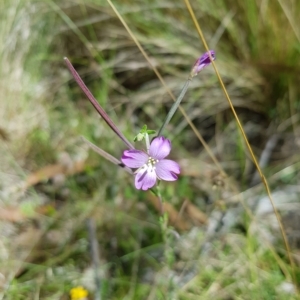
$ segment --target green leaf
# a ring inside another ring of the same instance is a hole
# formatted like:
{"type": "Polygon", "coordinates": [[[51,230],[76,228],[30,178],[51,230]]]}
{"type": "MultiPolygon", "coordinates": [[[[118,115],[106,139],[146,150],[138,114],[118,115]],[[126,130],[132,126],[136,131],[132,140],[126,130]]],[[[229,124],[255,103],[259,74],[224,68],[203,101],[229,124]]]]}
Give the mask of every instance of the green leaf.
{"type": "Polygon", "coordinates": [[[147,130],[147,125],[143,125],[143,126],[140,132],[146,132],[147,130]]]}

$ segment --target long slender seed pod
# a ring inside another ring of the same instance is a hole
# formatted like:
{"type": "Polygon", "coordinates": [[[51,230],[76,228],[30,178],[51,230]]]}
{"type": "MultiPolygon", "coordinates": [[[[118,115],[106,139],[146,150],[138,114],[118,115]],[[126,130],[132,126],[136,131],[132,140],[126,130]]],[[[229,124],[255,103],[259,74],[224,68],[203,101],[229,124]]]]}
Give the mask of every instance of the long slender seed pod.
{"type": "Polygon", "coordinates": [[[91,103],[108,125],[116,134],[129,148],[130,149],[134,149],[134,147],[126,138],[118,128],[100,105],[87,87],[84,83],[80,76],[75,69],[67,57],[64,58],[64,59],[67,66],[70,71],[76,82],[85,94],[91,103]]]}

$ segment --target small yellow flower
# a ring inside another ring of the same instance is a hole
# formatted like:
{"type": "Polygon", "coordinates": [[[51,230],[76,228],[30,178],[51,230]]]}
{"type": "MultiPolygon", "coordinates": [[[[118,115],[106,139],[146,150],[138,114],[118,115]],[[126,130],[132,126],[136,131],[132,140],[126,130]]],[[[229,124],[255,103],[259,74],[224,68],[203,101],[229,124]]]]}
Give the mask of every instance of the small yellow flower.
{"type": "Polygon", "coordinates": [[[78,287],[73,288],[70,290],[70,294],[71,300],[81,300],[86,299],[86,298],[88,295],[88,291],[83,288],[82,286],[78,286],[78,287]]]}

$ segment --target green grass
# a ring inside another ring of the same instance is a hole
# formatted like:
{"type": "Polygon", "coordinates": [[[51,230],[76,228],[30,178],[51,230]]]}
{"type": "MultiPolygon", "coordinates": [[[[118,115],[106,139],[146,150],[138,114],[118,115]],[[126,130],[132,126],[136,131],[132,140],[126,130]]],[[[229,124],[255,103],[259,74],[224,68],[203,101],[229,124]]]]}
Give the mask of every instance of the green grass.
{"type": "MultiPolygon", "coordinates": [[[[159,213],[151,204],[150,193],[135,190],[129,175],[90,151],[80,139],[82,135],[116,157],[120,157],[125,148],[99,117],[72,79],[63,61],[64,55],[69,58],[100,103],[130,141],[145,123],[151,129],[158,129],[172,104],[171,99],[106,1],[91,0],[74,2],[16,0],[10,1],[1,0],[0,5],[0,89],[1,93],[0,110],[0,208],[7,213],[0,217],[0,229],[4,236],[0,244],[0,294],[6,300],[31,299],[68,299],[71,288],[82,284],[94,300],[95,288],[86,219],[91,217],[95,221],[100,254],[100,275],[103,299],[299,299],[298,293],[285,292],[284,285],[289,286],[292,274],[273,215],[257,215],[253,203],[265,196],[262,184],[251,189],[250,184],[254,171],[252,162],[237,129],[212,67],[207,68],[194,79],[182,104],[185,110],[218,159],[229,177],[222,177],[204,149],[178,111],[165,131],[173,146],[171,156],[182,165],[182,174],[177,182],[160,184],[164,198],[179,213],[185,200],[189,200],[211,220],[217,215],[233,212],[233,227],[220,224],[218,233],[208,233],[208,226],[195,221],[190,213],[183,209],[182,215],[189,228],[181,232],[174,224],[175,233],[168,230],[165,240],[160,228],[159,213]],[[28,175],[44,167],[60,163],[67,169],[79,161],[86,162],[81,171],[72,175],[56,176],[42,180],[36,185],[25,190],[24,183],[28,175]],[[244,211],[240,199],[253,211],[251,216],[244,211]],[[11,220],[14,211],[22,211],[15,221],[11,220]]],[[[300,7],[297,1],[282,0],[273,2],[261,1],[210,1],[198,0],[192,4],[209,45],[216,50],[216,63],[256,155],[260,157],[267,142],[274,133],[281,133],[280,140],[272,152],[264,171],[273,191],[282,191],[289,200],[291,186],[299,186],[299,123],[300,91],[298,74],[300,45],[298,23],[300,7]]],[[[161,73],[174,94],[178,95],[194,62],[204,49],[183,2],[161,1],[127,1],[113,2],[161,73]]],[[[289,212],[298,212],[299,202],[294,201],[282,208],[284,225],[289,212]]],[[[296,242],[292,251],[298,251],[296,242]]],[[[294,273],[300,274],[297,265],[294,273]]]]}

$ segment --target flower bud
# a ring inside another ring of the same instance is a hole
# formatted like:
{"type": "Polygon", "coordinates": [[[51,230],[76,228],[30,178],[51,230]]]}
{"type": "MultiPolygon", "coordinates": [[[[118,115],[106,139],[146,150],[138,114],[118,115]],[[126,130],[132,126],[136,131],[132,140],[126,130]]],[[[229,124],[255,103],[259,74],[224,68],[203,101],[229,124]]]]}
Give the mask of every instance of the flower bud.
{"type": "Polygon", "coordinates": [[[191,78],[195,76],[204,68],[210,64],[211,64],[211,59],[213,60],[215,60],[215,52],[214,50],[210,50],[210,51],[205,53],[199,58],[197,60],[191,72],[190,76],[191,78]],[[210,57],[211,55],[211,58],[210,57]]]}

